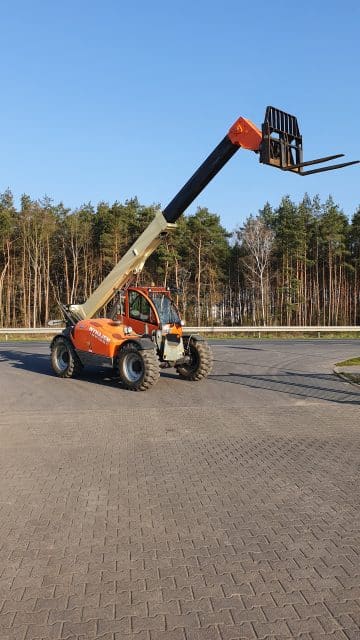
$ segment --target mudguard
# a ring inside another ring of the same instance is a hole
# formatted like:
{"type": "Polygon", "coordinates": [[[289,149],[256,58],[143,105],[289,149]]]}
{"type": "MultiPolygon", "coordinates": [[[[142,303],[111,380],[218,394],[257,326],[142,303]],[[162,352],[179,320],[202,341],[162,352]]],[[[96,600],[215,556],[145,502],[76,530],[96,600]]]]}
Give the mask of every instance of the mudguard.
{"type": "Polygon", "coordinates": [[[183,337],[184,344],[186,347],[190,339],[194,340],[198,342],[205,342],[206,340],[204,337],[198,334],[183,334],[182,338],[183,337]]]}
{"type": "Polygon", "coordinates": [[[155,349],[155,345],[153,341],[149,338],[140,338],[136,340],[131,339],[123,342],[120,347],[121,348],[126,344],[134,344],[138,349],[142,350],[155,349]]]}
{"type": "Polygon", "coordinates": [[[72,327],[65,327],[62,332],[55,335],[51,341],[50,346],[49,344],[50,351],[51,349],[53,344],[56,339],[60,336],[64,336],[70,340],[71,340],[72,327]]]}

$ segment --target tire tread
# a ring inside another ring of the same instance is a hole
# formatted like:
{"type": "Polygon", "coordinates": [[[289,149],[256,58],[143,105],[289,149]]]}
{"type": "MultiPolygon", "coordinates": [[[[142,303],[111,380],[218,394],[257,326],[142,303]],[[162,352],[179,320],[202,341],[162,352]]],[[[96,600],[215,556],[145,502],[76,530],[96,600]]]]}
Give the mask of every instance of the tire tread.
{"type": "MultiPolygon", "coordinates": [[[[145,391],[152,387],[156,383],[160,376],[159,361],[154,349],[141,350],[145,368],[144,376],[140,383],[132,384],[128,384],[122,379],[121,381],[124,387],[132,391],[145,391]]],[[[120,359],[124,352],[137,347],[132,344],[124,345],[117,355],[115,363],[115,370],[120,377],[120,359]]]]}
{"type": "Polygon", "coordinates": [[[211,372],[213,364],[213,359],[211,350],[207,342],[203,341],[195,341],[191,344],[191,348],[196,349],[199,357],[199,364],[196,370],[192,371],[185,367],[177,367],[177,371],[180,377],[187,380],[192,381],[198,381],[207,377],[211,372]]]}
{"type": "Polygon", "coordinates": [[[82,372],[83,366],[80,361],[72,344],[68,338],[62,335],[59,335],[54,338],[51,344],[51,360],[53,369],[55,373],[58,377],[65,378],[71,378],[77,376],[82,372]],[[53,361],[54,353],[55,349],[59,343],[67,344],[66,345],[70,354],[69,366],[66,370],[62,372],[57,370],[56,366],[53,361]]]}

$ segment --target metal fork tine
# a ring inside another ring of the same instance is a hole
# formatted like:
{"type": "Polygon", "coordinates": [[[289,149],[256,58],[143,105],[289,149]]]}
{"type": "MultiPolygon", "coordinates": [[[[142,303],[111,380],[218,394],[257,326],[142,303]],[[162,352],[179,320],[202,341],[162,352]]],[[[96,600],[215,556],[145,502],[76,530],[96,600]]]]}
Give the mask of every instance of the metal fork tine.
{"type": "Polygon", "coordinates": [[[321,168],[316,169],[304,172],[298,172],[299,175],[303,176],[332,170],[341,168],[352,165],[358,164],[360,161],[350,161],[352,162],[348,162],[321,168]]]}
{"type": "Polygon", "coordinates": [[[308,161],[294,165],[290,165],[289,169],[296,169],[315,164],[318,164],[322,162],[325,162],[342,157],[344,157],[344,154],[338,154],[334,155],[308,161]]]}

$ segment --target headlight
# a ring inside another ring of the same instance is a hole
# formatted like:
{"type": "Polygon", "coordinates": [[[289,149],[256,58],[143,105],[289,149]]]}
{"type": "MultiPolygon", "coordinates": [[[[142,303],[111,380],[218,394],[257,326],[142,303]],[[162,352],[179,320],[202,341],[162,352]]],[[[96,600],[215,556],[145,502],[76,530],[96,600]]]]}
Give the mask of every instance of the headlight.
{"type": "Polygon", "coordinates": [[[164,324],[161,329],[162,331],[162,335],[167,335],[169,333],[170,329],[170,325],[168,324],[164,324]]]}
{"type": "Polygon", "coordinates": [[[123,330],[125,335],[132,333],[132,327],[128,326],[125,325],[123,330]]]}

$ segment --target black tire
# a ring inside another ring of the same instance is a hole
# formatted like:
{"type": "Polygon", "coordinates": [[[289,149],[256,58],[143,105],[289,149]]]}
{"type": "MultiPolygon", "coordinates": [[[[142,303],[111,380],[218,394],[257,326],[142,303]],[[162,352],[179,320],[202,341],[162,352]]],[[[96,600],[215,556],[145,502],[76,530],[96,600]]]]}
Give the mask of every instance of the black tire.
{"type": "Polygon", "coordinates": [[[203,341],[191,340],[189,346],[190,363],[176,367],[177,372],[181,378],[193,381],[198,381],[208,376],[212,369],[213,359],[211,350],[207,342],[203,341]]]}
{"type": "Polygon", "coordinates": [[[71,378],[80,374],[83,367],[70,340],[64,336],[57,336],[53,341],[51,345],[51,362],[53,370],[58,377],[65,378],[71,378]]]}
{"type": "Polygon", "coordinates": [[[115,372],[120,378],[122,385],[127,389],[133,391],[146,391],[156,383],[160,375],[159,362],[154,349],[139,349],[136,345],[131,343],[123,346],[119,352],[115,362],[115,372]]]}

